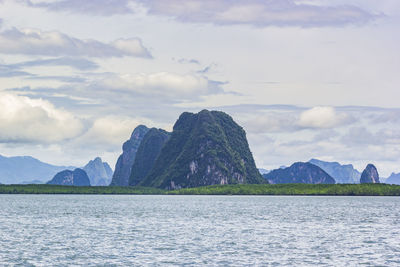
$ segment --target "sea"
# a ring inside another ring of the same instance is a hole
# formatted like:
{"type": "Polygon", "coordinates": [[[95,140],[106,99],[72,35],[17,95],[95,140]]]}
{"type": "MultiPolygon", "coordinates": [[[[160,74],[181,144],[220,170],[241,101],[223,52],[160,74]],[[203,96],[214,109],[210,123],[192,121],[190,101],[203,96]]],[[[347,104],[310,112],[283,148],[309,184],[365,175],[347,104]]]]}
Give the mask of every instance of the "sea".
{"type": "Polygon", "coordinates": [[[0,266],[400,266],[400,197],[310,196],[160,196],[138,195],[0,195],[0,266]]]}

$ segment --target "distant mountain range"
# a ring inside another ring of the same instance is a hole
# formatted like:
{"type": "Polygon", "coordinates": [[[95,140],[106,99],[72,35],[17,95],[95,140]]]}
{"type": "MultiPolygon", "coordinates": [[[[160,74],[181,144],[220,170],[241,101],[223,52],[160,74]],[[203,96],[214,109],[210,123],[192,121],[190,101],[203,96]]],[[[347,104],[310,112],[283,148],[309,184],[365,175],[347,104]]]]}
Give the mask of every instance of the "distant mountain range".
{"type": "MultiPolygon", "coordinates": [[[[55,175],[63,171],[76,169],[76,167],[70,166],[58,166],[49,164],[29,156],[6,157],[0,155],[0,184],[40,184],[45,183],[54,178],[55,175]]],[[[110,184],[113,172],[109,165],[105,162],[102,162],[101,158],[98,157],[92,160],[82,168],[87,174],[92,185],[101,186],[105,186],[110,184]]]]}
{"type": "Polygon", "coordinates": [[[286,168],[281,168],[273,170],[263,176],[269,183],[274,184],[295,183],[318,184],[335,184],[335,180],[327,173],[319,167],[315,165],[308,162],[297,162],[286,168]]]}
{"type": "MultiPolygon", "coordinates": [[[[257,169],[249,147],[244,129],[239,125],[226,112],[202,110],[198,113],[183,112],[176,122],[171,133],[161,129],[151,128],[141,125],[135,128],[130,138],[122,145],[123,151],[117,161],[114,173],[108,164],[97,157],[80,169],[70,166],[56,166],[42,162],[32,157],[5,157],[0,155],[0,183],[7,184],[32,183],[44,183],[50,180],[56,184],[63,184],[103,186],[111,185],[118,186],[133,186],[137,185],[167,189],[174,189],[221,184],[295,183],[308,183],[312,184],[327,183],[360,183],[360,179],[366,183],[380,183],[379,176],[375,167],[371,164],[364,170],[363,175],[350,164],[344,165],[337,162],[328,162],[312,158],[309,162],[297,162],[288,167],[283,166],[275,170],[257,169]],[[88,178],[90,182],[85,181],[84,176],[88,178]]],[[[400,184],[400,174],[393,173],[385,182],[389,183],[400,184]]]]}
{"type": "Polygon", "coordinates": [[[392,173],[384,182],[388,184],[393,184],[400,185],[400,173],[392,173]]]}
{"type": "Polygon", "coordinates": [[[342,165],[337,162],[328,162],[316,159],[311,159],[309,162],[321,168],[322,169],[335,179],[336,183],[359,183],[360,181],[361,173],[357,170],[354,168],[352,164],[342,165]]]}
{"type": "Polygon", "coordinates": [[[29,156],[6,157],[0,155],[0,183],[7,184],[34,183],[44,183],[51,179],[57,173],[63,170],[68,169],[72,170],[76,167],[69,166],[58,166],[45,163],[39,160],[29,156]]]}

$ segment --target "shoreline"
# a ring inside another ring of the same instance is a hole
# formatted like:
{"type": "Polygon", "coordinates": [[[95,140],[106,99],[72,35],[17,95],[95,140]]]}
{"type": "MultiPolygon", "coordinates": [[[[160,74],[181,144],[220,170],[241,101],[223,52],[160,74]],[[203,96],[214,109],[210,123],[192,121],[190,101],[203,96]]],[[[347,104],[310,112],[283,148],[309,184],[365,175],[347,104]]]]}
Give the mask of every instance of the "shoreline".
{"type": "Polygon", "coordinates": [[[257,184],[217,185],[191,188],[187,188],[176,190],[166,190],[148,187],[127,187],[105,186],[68,186],[41,184],[15,185],[2,185],[0,187],[0,194],[46,194],[50,195],[59,194],[69,195],[73,194],[82,195],[240,195],[249,196],[253,195],[288,196],[400,196],[400,185],[378,184],[257,184]]]}

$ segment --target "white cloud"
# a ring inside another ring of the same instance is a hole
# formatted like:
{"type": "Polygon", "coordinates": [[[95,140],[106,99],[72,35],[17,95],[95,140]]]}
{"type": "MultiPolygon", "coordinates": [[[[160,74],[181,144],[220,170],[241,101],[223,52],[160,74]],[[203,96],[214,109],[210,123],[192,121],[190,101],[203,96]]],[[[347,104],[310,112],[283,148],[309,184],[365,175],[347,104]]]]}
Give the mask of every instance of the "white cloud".
{"type": "Polygon", "coordinates": [[[279,132],[289,132],[299,130],[299,128],[296,124],[296,117],[295,113],[291,112],[268,111],[262,114],[250,114],[245,117],[238,117],[239,122],[245,127],[246,131],[257,134],[279,132]]]}
{"type": "Polygon", "coordinates": [[[52,56],[81,56],[98,57],[102,58],[107,57],[120,57],[124,56],[145,57],[151,57],[150,53],[143,45],[140,39],[136,38],[124,39],[117,40],[108,44],[94,40],[83,40],[66,35],[57,31],[42,31],[34,29],[24,29],[20,30],[16,28],[11,28],[0,33],[0,53],[9,54],[39,55],[52,56]]]}
{"type": "Polygon", "coordinates": [[[122,145],[130,136],[135,127],[141,124],[151,127],[152,123],[150,120],[141,118],[133,118],[122,116],[114,116],[110,115],[96,119],[92,125],[86,133],[76,139],[76,143],[78,146],[83,145],[90,147],[100,147],[106,149],[115,149],[116,145],[118,147],[122,145]]]}
{"type": "Polygon", "coordinates": [[[20,96],[4,93],[0,93],[0,143],[12,143],[29,142],[48,143],[57,142],[66,139],[75,137],[80,134],[83,129],[82,123],[75,116],[68,112],[54,107],[50,102],[40,99],[32,99],[24,96],[20,96]]]}
{"type": "Polygon", "coordinates": [[[333,107],[323,106],[317,106],[305,111],[301,113],[297,124],[301,127],[308,128],[331,128],[345,124],[353,120],[347,115],[342,113],[338,114],[333,107]]]}
{"type": "Polygon", "coordinates": [[[112,74],[99,81],[94,82],[91,86],[93,88],[103,88],[107,90],[122,90],[143,95],[151,96],[151,98],[158,97],[166,97],[178,100],[186,99],[190,99],[209,94],[222,93],[223,91],[220,86],[219,82],[212,81],[203,76],[199,76],[190,74],[183,75],[166,72],[160,72],[147,74],[143,73],[139,74],[112,74]]]}

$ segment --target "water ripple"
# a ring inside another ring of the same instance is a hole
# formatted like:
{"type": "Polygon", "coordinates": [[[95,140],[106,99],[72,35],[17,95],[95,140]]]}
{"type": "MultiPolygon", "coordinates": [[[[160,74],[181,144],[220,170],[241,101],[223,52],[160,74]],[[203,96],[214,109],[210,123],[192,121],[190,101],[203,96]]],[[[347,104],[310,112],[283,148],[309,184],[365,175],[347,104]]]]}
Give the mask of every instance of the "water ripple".
{"type": "Polygon", "coordinates": [[[238,196],[109,196],[55,195],[0,195],[0,265],[49,266],[83,265],[88,266],[219,266],[345,266],[371,265],[376,266],[400,266],[400,197],[288,197],[268,196],[264,197],[238,196]]]}

